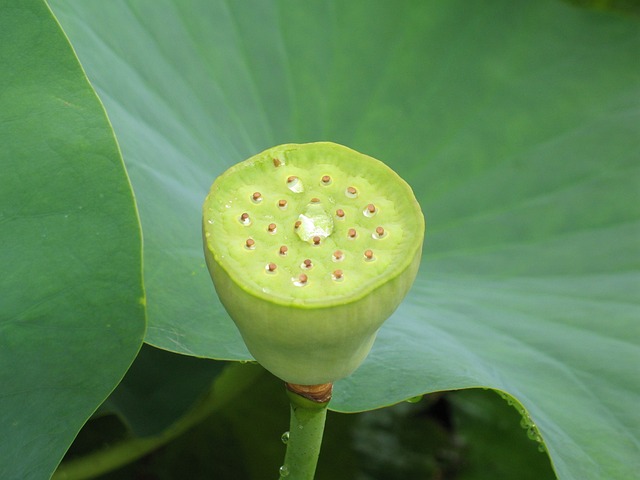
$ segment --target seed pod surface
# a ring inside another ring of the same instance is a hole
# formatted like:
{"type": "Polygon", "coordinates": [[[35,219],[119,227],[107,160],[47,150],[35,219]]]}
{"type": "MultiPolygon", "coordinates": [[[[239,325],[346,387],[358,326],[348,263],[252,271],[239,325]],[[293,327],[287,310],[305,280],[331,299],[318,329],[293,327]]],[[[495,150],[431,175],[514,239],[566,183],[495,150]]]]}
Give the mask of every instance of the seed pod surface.
{"type": "Polygon", "coordinates": [[[382,162],[337,144],[322,142],[307,144],[287,144],[274,147],[232,167],[215,180],[203,208],[203,230],[205,258],[220,300],[237,326],[250,352],[265,368],[288,383],[311,385],[333,382],[352,373],[368,354],[379,328],[397,307],[413,283],[420,261],[424,232],[424,217],[409,185],[382,162]],[[286,201],[286,209],[281,208],[282,200],[286,201]],[[250,217],[250,222],[237,220],[250,217]]]}

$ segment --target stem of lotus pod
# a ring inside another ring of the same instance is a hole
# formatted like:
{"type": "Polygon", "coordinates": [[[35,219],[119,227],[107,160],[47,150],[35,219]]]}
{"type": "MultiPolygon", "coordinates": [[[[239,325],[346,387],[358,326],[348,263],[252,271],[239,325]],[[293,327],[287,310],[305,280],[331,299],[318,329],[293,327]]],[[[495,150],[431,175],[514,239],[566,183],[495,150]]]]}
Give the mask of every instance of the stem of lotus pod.
{"type": "Polygon", "coordinates": [[[280,469],[280,480],[313,480],[321,446],[328,404],[331,397],[332,383],[310,386],[298,385],[287,383],[287,391],[290,401],[291,420],[286,453],[284,462],[280,469]]]}

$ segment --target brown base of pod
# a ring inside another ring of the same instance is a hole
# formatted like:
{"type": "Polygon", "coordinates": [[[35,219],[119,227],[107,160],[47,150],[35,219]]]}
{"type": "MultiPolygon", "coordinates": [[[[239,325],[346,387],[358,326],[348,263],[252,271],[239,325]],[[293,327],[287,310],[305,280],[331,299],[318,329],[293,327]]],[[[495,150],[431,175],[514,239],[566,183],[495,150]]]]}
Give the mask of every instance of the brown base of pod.
{"type": "Polygon", "coordinates": [[[333,383],[329,383],[317,385],[301,385],[289,383],[285,383],[286,387],[288,390],[316,403],[326,403],[331,399],[333,383]]]}

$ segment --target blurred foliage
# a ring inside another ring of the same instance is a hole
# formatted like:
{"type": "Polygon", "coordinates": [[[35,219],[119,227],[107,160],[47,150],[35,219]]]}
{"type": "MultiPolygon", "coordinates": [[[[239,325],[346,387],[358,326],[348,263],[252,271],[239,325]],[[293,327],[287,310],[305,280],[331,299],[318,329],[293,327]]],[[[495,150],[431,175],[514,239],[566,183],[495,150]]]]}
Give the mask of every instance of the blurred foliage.
{"type": "Polygon", "coordinates": [[[640,16],[640,0],[565,0],[570,3],[580,7],[593,9],[596,10],[609,10],[640,16]]]}
{"type": "MultiPolygon", "coordinates": [[[[529,440],[520,425],[520,415],[495,393],[478,389],[453,392],[433,393],[414,403],[404,402],[388,408],[356,414],[329,413],[316,480],[333,480],[458,479],[462,480],[503,479],[542,480],[555,478],[547,456],[539,452],[536,443],[529,440]]],[[[263,370],[255,382],[239,396],[186,433],[139,460],[116,471],[100,476],[100,480],[170,480],[181,479],[258,480],[275,478],[286,448],[280,438],[287,429],[289,420],[288,402],[282,382],[263,370]]],[[[114,413],[94,419],[86,425],[73,447],[72,453],[84,452],[121,438],[126,428],[114,413]]],[[[145,403],[149,411],[168,407],[157,402],[145,403]]],[[[242,367],[248,372],[261,368],[255,364],[242,367]]],[[[180,374],[187,375],[189,370],[185,369],[180,374]]]]}

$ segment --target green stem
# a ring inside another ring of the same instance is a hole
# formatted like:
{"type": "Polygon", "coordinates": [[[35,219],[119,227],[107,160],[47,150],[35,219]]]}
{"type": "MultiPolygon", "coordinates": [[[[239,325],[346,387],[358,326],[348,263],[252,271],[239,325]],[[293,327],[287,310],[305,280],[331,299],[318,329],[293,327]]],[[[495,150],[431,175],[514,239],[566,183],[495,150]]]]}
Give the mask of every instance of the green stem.
{"type": "Polygon", "coordinates": [[[323,435],[328,403],[328,401],[320,403],[304,397],[294,392],[288,391],[291,404],[291,415],[289,435],[284,463],[280,470],[280,480],[313,480],[318,459],[323,435]]]}

